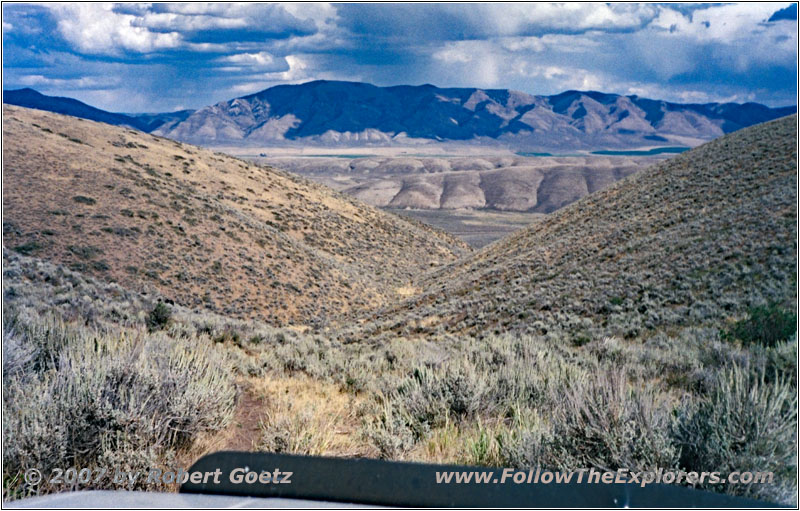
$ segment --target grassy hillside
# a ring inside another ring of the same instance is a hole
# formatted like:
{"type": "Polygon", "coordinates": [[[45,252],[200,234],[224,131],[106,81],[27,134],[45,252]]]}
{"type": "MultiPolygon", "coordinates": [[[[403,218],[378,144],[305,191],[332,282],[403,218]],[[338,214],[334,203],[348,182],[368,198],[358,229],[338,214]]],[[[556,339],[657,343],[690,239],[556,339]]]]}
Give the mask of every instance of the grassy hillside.
{"type": "Polygon", "coordinates": [[[393,312],[384,310],[372,316],[382,319],[376,329],[401,327],[418,335],[447,332],[451,333],[518,332],[556,336],[574,344],[608,335],[638,340],[664,328],[697,324],[721,325],[744,314],[750,307],[774,303],[790,307],[796,302],[797,226],[797,170],[796,117],[792,116],[736,132],[654,166],[556,212],[468,258],[425,276],[424,292],[393,312]]]}
{"type": "Polygon", "coordinates": [[[434,229],[402,220],[303,179],[201,149],[138,132],[66,116],[4,105],[4,143],[3,244],[20,253],[48,259],[136,290],[158,293],[182,305],[204,308],[237,317],[261,318],[271,322],[319,322],[343,312],[364,309],[395,300],[417,273],[448,261],[469,250],[464,243],[434,229]]]}

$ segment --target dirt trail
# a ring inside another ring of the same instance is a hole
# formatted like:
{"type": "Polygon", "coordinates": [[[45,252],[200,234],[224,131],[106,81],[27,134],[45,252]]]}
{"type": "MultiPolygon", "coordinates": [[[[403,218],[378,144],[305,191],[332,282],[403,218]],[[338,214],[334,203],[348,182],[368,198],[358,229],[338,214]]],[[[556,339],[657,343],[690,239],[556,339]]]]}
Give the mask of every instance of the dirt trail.
{"type": "Polygon", "coordinates": [[[261,422],[267,409],[268,403],[264,397],[258,395],[250,381],[240,378],[236,383],[238,392],[236,406],[233,419],[227,428],[221,431],[206,434],[197,439],[190,449],[179,455],[177,465],[186,468],[204,455],[219,451],[256,451],[261,435],[261,422]]]}
{"type": "Polygon", "coordinates": [[[203,455],[218,451],[247,451],[279,449],[300,454],[352,457],[372,457],[377,455],[375,448],[367,444],[360,435],[361,420],[356,411],[361,400],[333,384],[317,382],[306,377],[266,375],[262,377],[237,380],[238,395],[233,419],[226,429],[200,438],[181,458],[185,466],[189,466],[203,455]]]}
{"type": "Polygon", "coordinates": [[[239,394],[233,422],[228,430],[232,429],[222,450],[251,451],[255,450],[260,436],[260,424],[263,418],[267,403],[263,396],[257,395],[249,382],[245,381],[238,382],[239,394]]]}

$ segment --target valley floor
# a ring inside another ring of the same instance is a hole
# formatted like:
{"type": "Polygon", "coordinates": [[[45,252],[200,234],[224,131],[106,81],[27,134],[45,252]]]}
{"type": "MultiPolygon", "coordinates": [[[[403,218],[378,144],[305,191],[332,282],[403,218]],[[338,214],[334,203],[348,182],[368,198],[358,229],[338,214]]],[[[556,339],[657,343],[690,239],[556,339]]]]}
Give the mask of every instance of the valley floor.
{"type": "Polygon", "coordinates": [[[545,215],[540,213],[510,212],[490,210],[456,210],[402,209],[384,208],[384,210],[401,216],[407,216],[440,229],[463,240],[476,249],[502,238],[537,221],[541,220],[545,215]]]}

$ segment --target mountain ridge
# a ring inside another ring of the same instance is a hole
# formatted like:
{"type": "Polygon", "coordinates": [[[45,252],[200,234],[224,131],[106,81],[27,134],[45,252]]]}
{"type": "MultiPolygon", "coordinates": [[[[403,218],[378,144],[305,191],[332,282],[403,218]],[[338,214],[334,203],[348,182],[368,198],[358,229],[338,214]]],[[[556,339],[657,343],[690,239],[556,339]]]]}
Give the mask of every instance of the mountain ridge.
{"type": "MultiPolygon", "coordinates": [[[[217,146],[226,144],[243,146],[309,144],[328,146],[409,145],[450,142],[502,145],[519,149],[618,149],[667,145],[693,146],[739,129],[796,112],[796,106],[772,108],[755,103],[678,103],[592,91],[569,90],[552,96],[537,96],[509,89],[441,88],[429,84],[380,87],[369,83],[317,80],[295,85],[280,85],[195,110],[160,114],[114,114],[81,104],[93,110],[83,115],[111,115],[116,122],[169,138],[201,145],[217,146]]],[[[57,107],[49,96],[31,98],[32,88],[4,92],[4,102],[53,111],[57,107]]]]}
{"type": "Polygon", "coordinates": [[[75,99],[67,97],[45,95],[31,88],[3,90],[3,103],[57,113],[118,126],[130,127],[148,133],[167,124],[173,124],[183,120],[195,110],[184,110],[162,113],[149,113],[131,114],[110,112],[97,108],[75,99]]]}

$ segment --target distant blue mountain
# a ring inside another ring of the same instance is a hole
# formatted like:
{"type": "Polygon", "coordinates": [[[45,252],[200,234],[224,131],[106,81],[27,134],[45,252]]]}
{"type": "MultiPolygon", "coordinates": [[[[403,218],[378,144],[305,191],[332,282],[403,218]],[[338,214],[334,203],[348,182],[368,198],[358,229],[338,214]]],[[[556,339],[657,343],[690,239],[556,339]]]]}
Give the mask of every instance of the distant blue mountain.
{"type": "Polygon", "coordinates": [[[263,145],[295,143],[329,145],[375,145],[415,143],[419,141],[468,141],[472,143],[502,144],[521,150],[555,150],[572,149],[609,150],[647,147],[696,145],[726,133],[797,112],[795,107],[772,108],[756,103],[727,103],[681,104],[632,96],[572,90],[551,96],[537,96],[506,89],[439,88],[432,85],[380,87],[365,83],[334,81],[314,81],[297,85],[282,85],[197,110],[160,114],[116,114],[97,109],[73,99],[48,97],[30,89],[3,92],[3,102],[61,113],[134,128],[179,140],[205,145],[263,145]]]}
{"type": "Polygon", "coordinates": [[[315,81],[297,85],[283,85],[200,109],[183,121],[158,132],[172,138],[202,144],[227,144],[258,145],[297,141],[327,145],[350,145],[408,143],[410,139],[502,143],[517,148],[566,149],[620,149],[658,145],[694,145],[741,128],[794,113],[797,107],[771,108],[755,103],[737,104],[733,103],[683,104],[591,91],[568,91],[552,96],[536,96],[505,89],[439,88],[432,85],[379,87],[366,83],[331,81],[315,81]]]}
{"type": "Polygon", "coordinates": [[[114,125],[128,126],[146,132],[150,132],[162,126],[166,123],[174,122],[183,120],[191,114],[192,110],[161,114],[139,114],[131,115],[108,112],[91,106],[72,98],[48,96],[29,88],[3,91],[3,103],[48,111],[114,125]]]}

